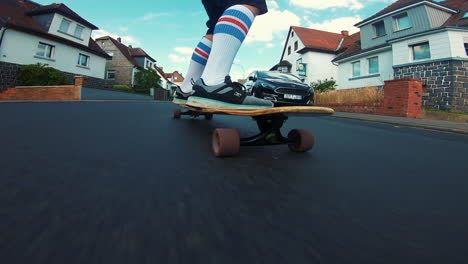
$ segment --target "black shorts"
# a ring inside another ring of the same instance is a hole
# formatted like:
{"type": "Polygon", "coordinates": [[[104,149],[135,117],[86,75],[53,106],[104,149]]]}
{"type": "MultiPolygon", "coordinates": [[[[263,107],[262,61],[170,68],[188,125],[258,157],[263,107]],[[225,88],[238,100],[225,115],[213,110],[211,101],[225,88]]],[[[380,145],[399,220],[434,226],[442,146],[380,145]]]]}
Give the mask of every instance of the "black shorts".
{"type": "Polygon", "coordinates": [[[268,12],[267,6],[265,0],[201,0],[204,6],[209,17],[209,19],[206,24],[208,28],[207,34],[213,34],[214,32],[215,26],[217,22],[225,10],[232,6],[242,4],[254,6],[260,10],[260,15],[264,14],[268,12]]]}

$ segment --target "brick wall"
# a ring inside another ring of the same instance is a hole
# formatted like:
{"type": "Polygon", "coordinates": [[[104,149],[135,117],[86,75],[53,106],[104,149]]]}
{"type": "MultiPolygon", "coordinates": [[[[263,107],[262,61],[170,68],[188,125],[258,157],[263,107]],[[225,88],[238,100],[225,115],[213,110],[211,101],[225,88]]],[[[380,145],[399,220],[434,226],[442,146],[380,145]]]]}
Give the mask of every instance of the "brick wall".
{"type": "Polygon", "coordinates": [[[52,101],[57,100],[61,101],[74,100],[81,100],[81,87],[85,85],[85,77],[81,76],[75,78],[75,85],[59,86],[18,86],[14,88],[8,88],[7,90],[0,94],[0,100],[43,100],[52,101]]]}
{"type": "Polygon", "coordinates": [[[394,79],[411,78],[417,78],[422,80],[424,85],[427,87],[427,93],[423,98],[423,106],[426,108],[448,110],[468,111],[468,61],[456,60],[449,60],[445,61],[441,61],[407,66],[399,67],[394,69],[394,79]]]}
{"type": "Polygon", "coordinates": [[[337,111],[360,113],[385,115],[392,116],[414,118],[419,118],[422,105],[422,96],[423,92],[422,81],[419,79],[406,78],[406,79],[393,80],[385,81],[384,90],[384,102],[380,104],[376,103],[372,104],[361,103],[347,104],[338,104],[316,105],[319,106],[323,106],[330,107],[337,111]]]}

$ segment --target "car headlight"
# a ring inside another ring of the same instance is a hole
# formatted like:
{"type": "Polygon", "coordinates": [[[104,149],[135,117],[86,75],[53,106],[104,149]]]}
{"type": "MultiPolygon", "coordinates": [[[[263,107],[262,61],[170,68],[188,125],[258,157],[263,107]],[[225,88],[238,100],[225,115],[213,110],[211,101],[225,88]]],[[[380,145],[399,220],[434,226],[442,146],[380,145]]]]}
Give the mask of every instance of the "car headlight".
{"type": "Polygon", "coordinates": [[[260,82],[259,85],[260,86],[266,88],[273,89],[276,87],[272,85],[272,84],[264,82],[260,82]]]}

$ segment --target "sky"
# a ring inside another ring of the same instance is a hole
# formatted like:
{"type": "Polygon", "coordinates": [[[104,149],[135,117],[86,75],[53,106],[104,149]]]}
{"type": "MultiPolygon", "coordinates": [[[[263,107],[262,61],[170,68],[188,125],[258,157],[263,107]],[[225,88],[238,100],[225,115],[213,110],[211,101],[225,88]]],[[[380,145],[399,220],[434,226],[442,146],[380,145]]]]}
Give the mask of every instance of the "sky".
{"type": "MultiPolygon", "coordinates": [[[[57,2],[65,4],[100,29],[93,32],[94,38],[106,35],[121,37],[124,44],[142,48],[152,57],[157,60],[157,65],[164,68],[165,72],[180,71],[183,75],[187,70],[193,50],[205,33],[208,17],[200,0],[174,0],[170,1],[150,0],[120,1],[102,0],[63,0],[57,2]]],[[[397,0],[266,0],[270,12],[256,18],[247,38],[241,48],[232,67],[231,74],[233,80],[245,77],[254,70],[269,69],[280,61],[285,40],[290,26],[299,26],[339,33],[344,30],[354,33],[360,30],[353,25],[374,14],[397,0]]],[[[44,5],[54,3],[49,0],[34,0],[44,5]]]]}

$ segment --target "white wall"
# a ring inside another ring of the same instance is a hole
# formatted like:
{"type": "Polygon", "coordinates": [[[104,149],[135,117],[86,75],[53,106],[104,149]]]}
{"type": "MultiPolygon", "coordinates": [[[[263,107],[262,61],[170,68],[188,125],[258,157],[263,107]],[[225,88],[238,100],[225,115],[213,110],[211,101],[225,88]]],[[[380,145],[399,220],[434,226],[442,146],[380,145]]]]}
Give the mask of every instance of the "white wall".
{"type": "Polygon", "coordinates": [[[89,28],[71,19],[67,18],[66,19],[70,21],[71,21],[67,34],[60,32],[59,31],[62,21],[65,17],[57,13],[55,13],[54,17],[51,24],[49,31],[50,34],[53,34],[72,41],[79,43],[83,45],[88,46],[92,31],[91,28],[89,28]],[[77,38],[78,37],[73,36],[75,29],[77,25],[84,27],[81,39],[77,38]]]}
{"type": "Polygon", "coordinates": [[[365,87],[370,86],[378,86],[383,85],[385,80],[393,79],[393,74],[392,51],[388,50],[380,53],[376,53],[354,59],[354,60],[347,61],[339,64],[339,69],[337,85],[338,83],[338,89],[357,88],[365,87]],[[353,76],[352,63],[360,61],[361,67],[361,77],[364,77],[375,74],[369,74],[369,67],[368,58],[379,57],[379,76],[375,77],[363,78],[354,80],[350,80],[353,76]]]}
{"type": "Polygon", "coordinates": [[[399,65],[403,64],[427,61],[460,56],[461,57],[467,57],[465,51],[464,52],[463,38],[468,36],[468,32],[452,31],[443,31],[445,32],[440,32],[429,35],[418,37],[393,43],[392,45],[394,65],[399,65]],[[429,59],[414,61],[413,59],[410,45],[420,43],[422,42],[429,42],[431,58],[429,59]]]}
{"type": "Polygon", "coordinates": [[[85,51],[43,38],[21,32],[8,29],[5,33],[2,44],[0,48],[0,61],[3,61],[22,65],[27,64],[32,64],[41,63],[46,64],[59,70],[65,72],[73,73],[79,75],[84,75],[104,79],[105,75],[105,71],[106,59],[85,51]],[[48,60],[35,57],[35,56],[39,42],[41,42],[55,46],[53,60],[48,60]],[[78,67],[77,65],[79,53],[89,56],[89,67],[87,68],[78,67]]]}
{"type": "Polygon", "coordinates": [[[332,64],[332,60],[336,57],[334,54],[330,54],[318,52],[313,52],[309,51],[303,55],[303,62],[307,63],[307,76],[306,83],[309,84],[318,80],[328,79],[332,78],[336,80],[338,79],[338,67],[332,64]]]}

